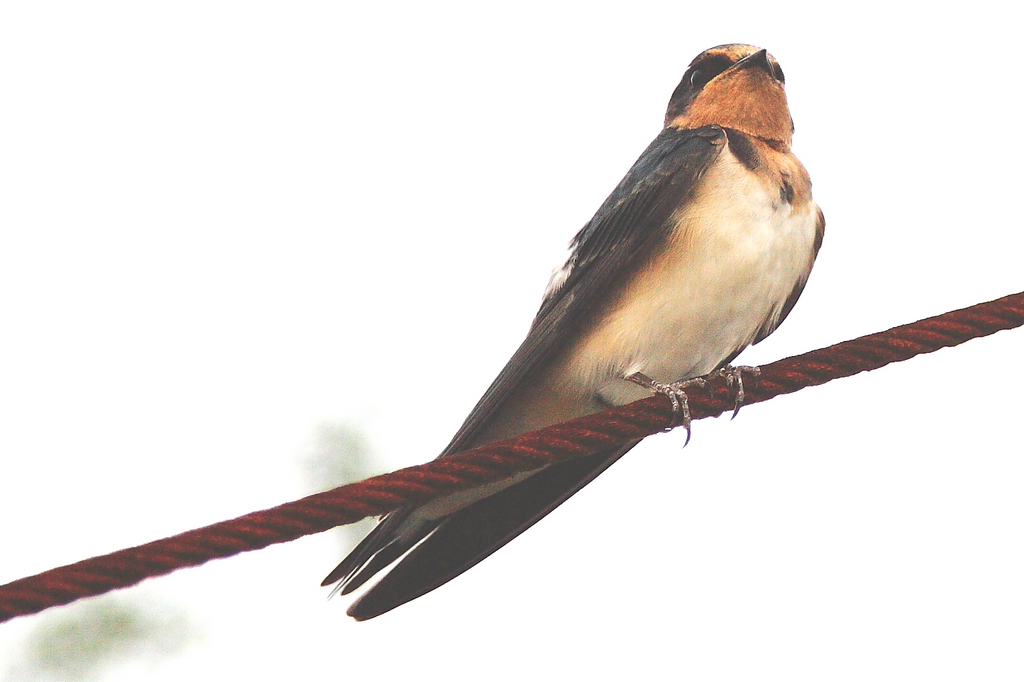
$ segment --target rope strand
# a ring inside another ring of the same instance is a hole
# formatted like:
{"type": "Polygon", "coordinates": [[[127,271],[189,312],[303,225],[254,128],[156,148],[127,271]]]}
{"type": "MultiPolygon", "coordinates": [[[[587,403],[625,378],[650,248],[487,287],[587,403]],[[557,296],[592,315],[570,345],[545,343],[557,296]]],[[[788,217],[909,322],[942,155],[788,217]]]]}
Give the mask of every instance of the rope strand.
{"type": "MultiPolygon", "coordinates": [[[[671,401],[662,394],[630,404],[549,427],[511,439],[372,478],[233,519],[50,570],[0,586],[0,622],[120,588],[182,568],[287,541],[485,484],[519,473],[605,449],[664,430],[673,420],[671,401]]],[[[883,366],[1024,324],[1024,293],[1019,293],[764,365],[758,385],[746,388],[745,406],[883,366]]],[[[689,403],[693,420],[718,415],[734,407],[725,379],[710,380],[711,392],[694,391],[689,403]]]]}

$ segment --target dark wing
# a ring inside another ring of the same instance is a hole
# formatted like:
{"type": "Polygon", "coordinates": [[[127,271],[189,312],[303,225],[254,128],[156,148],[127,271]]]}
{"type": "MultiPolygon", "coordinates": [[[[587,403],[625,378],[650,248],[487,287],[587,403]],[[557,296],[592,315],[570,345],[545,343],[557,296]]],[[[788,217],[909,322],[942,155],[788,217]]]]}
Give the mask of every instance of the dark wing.
{"type": "MultiPolygon", "coordinates": [[[[441,456],[466,449],[512,395],[568,343],[615,286],[622,282],[664,241],[671,229],[671,215],[686,201],[699,180],[725,146],[725,133],[715,125],[693,130],[666,129],[652,142],[590,221],[574,238],[566,281],[548,292],[526,339],[483,396],[441,456]]],[[[343,593],[351,592],[430,533],[434,533],[349,609],[349,614],[361,619],[371,618],[431,590],[467,570],[547,514],[629,450],[633,444],[548,468],[520,483],[420,529],[411,537],[398,537],[396,531],[412,510],[406,508],[389,514],[324,581],[325,585],[343,578],[343,593]]]]}
{"type": "Polygon", "coordinates": [[[570,262],[571,268],[564,284],[547,293],[524,342],[487,390],[442,454],[447,455],[465,448],[526,379],[572,339],[594,310],[605,301],[610,291],[649,257],[671,231],[670,217],[686,200],[690,192],[724,147],[726,136],[720,127],[709,126],[693,130],[665,129],[649,146],[592,218],[572,240],[570,262]]]}
{"type": "Polygon", "coordinates": [[[546,468],[519,484],[506,489],[450,515],[431,536],[414,549],[376,584],[349,607],[348,614],[358,620],[373,618],[438,587],[472,567],[527,529],[595,478],[635,445],[631,443],[616,450],[596,453],[546,468]]]}

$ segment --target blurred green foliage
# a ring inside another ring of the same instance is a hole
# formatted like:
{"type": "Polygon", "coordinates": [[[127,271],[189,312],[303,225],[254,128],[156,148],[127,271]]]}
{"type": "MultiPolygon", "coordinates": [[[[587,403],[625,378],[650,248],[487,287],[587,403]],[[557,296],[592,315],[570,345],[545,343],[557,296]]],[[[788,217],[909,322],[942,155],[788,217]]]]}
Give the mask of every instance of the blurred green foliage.
{"type": "MultiPolygon", "coordinates": [[[[320,424],[315,428],[311,452],[302,462],[309,492],[319,492],[385,472],[372,451],[365,436],[358,427],[342,422],[320,424]]],[[[365,519],[356,523],[340,527],[339,531],[345,551],[356,544],[376,523],[371,519],[365,519]]]]}
{"type": "Polygon", "coordinates": [[[184,613],[164,608],[155,609],[150,602],[143,604],[118,596],[105,595],[39,615],[39,623],[29,634],[24,644],[21,659],[5,672],[5,680],[12,682],[26,680],[59,680],[68,682],[97,679],[106,670],[117,663],[146,658],[155,660],[180,652],[195,636],[184,613]]]}

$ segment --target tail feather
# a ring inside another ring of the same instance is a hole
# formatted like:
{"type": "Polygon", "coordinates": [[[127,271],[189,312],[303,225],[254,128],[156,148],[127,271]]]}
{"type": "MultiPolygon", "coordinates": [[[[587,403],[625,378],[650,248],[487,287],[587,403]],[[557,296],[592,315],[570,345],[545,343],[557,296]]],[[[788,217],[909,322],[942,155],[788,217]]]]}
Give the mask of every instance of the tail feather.
{"type": "Polygon", "coordinates": [[[424,538],[436,527],[438,523],[433,523],[418,529],[414,536],[405,539],[396,537],[392,542],[385,546],[370,558],[362,567],[358,567],[346,576],[340,588],[340,594],[347,595],[360,587],[377,573],[397,559],[418,541],[424,538]]]}
{"type": "Polygon", "coordinates": [[[397,529],[408,515],[410,509],[399,509],[383,517],[375,528],[334,568],[322,582],[320,586],[326,586],[341,580],[343,585],[375,555],[398,541],[393,531],[397,529]]]}
{"type": "MultiPolygon", "coordinates": [[[[358,620],[370,619],[437,588],[475,565],[530,527],[609,467],[635,445],[637,441],[614,450],[601,452],[548,467],[524,481],[451,514],[433,531],[433,535],[410,552],[373,587],[351,604],[348,614],[358,620]]],[[[373,568],[371,575],[378,570],[377,559],[386,550],[382,550],[352,581],[369,578],[362,575],[373,568]]]]}

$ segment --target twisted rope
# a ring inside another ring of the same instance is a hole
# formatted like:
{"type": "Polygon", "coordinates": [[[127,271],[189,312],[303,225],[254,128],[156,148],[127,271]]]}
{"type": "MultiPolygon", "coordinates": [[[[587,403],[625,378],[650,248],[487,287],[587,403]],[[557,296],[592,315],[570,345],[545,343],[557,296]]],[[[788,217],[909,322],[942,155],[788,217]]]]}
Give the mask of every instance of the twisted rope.
{"type": "MultiPolygon", "coordinates": [[[[670,399],[662,394],[448,457],[372,478],[233,519],[47,571],[0,586],[0,622],[120,588],[182,568],[287,541],[433,499],[647,436],[669,427],[673,419],[670,399]]],[[[1024,324],[1024,292],[799,355],[761,367],[760,384],[747,388],[746,405],[883,366],[1024,324]]],[[[694,391],[689,404],[693,419],[717,416],[732,408],[732,398],[723,378],[710,382],[711,392],[694,391]]]]}

